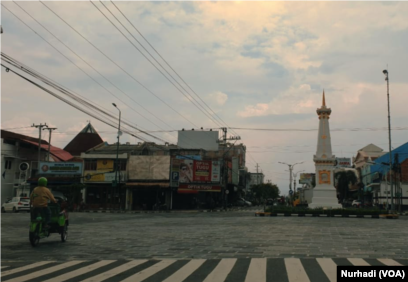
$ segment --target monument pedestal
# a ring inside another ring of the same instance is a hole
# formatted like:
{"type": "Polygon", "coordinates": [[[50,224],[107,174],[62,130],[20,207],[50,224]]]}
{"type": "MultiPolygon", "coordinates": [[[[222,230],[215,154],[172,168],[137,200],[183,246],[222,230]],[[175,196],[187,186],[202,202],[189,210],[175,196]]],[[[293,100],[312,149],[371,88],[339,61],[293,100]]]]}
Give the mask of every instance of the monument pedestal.
{"type": "Polygon", "coordinates": [[[330,186],[322,187],[316,186],[313,190],[313,195],[312,202],[307,206],[310,208],[342,208],[342,205],[338,203],[338,201],[335,188],[330,186]]]}

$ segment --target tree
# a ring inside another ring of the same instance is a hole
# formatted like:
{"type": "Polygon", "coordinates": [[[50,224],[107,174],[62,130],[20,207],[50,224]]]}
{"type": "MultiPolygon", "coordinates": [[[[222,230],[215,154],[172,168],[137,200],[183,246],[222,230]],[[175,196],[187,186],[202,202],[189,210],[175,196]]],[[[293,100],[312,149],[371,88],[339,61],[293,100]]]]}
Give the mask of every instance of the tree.
{"type": "Polygon", "coordinates": [[[255,197],[259,200],[263,200],[271,198],[272,199],[276,199],[279,197],[280,191],[277,185],[276,184],[268,183],[264,183],[266,184],[261,184],[255,185],[252,187],[252,191],[254,194],[256,193],[255,197]]]}
{"type": "Polygon", "coordinates": [[[339,193],[339,200],[342,202],[349,197],[350,197],[349,191],[349,187],[350,183],[353,185],[358,181],[357,177],[353,171],[340,171],[335,174],[335,179],[337,184],[336,186],[337,190],[339,193]]]}

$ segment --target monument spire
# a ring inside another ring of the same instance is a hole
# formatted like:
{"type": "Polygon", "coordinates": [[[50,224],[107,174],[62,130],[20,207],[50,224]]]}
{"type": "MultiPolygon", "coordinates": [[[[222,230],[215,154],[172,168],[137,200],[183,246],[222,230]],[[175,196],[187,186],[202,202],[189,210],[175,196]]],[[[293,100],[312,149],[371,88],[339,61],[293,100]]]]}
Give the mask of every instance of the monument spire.
{"type": "Polygon", "coordinates": [[[322,102],[322,106],[325,107],[326,106],[325,99],[325,93],[323,89],[323,95],[322,102]]]}
{"type": "Polygon", "coordinates": [[[322,100],[322,106],[316,110],[319,120],[318,140],[316,154],[314,155],[314,159],[316,171],[316,185],[313,189],[313,196],[309,207],[313,208],[322,207],[341,208],[337,201],[336,190],[334,187],[334,167],[336,158],[332,153],[330,133],[329,120],[331,112],[331,109],[326,106],[324,89],[323,91],[322,100]]]}

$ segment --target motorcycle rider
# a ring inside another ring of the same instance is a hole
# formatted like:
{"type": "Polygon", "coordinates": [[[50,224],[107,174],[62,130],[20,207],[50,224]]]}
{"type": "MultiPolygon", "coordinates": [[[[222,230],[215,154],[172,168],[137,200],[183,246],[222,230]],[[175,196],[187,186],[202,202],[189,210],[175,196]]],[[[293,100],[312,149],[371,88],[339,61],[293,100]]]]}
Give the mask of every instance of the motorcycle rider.
{"type": "Polygon", "coordinates": [[[49,228],[51,226],[49,226],[51,219],[51,212],[48,206],[48,202],[49,200],[55,202],[53,203],[57,203],[53,195],[47,187],[46,188],[48,180],[44,177],[42,177],[38,179],[38,185],[33,191],[30,196],[30,200],[34,209],[41,209],[44,211],[45,215],[45,220],[46,224],[45,228],[49,228]]]}

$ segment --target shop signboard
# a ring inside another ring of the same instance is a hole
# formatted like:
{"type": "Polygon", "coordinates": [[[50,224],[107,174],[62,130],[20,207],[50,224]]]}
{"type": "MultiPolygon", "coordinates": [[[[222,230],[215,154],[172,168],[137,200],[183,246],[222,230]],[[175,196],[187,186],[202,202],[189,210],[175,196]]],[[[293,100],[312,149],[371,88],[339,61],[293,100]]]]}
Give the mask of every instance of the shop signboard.
{"type": "Polygon", "coordinates": [[[336,158],[337,163],[336,167],[341,168],[339,167],[347,168],[351,168],[352,166],[351,158],[336,158]]]}
{"type": "MultiPolygon", "coordinates": [[[[108,173],[98,172],[93,171],[91,172],[87,171],[83,174],[85,175],[84,180],[86,182],[108,182],[113,183],[111,182],[115,180],[115,172],[106,172],[108,173]]],[[[125,182],[126,180],[126,172],[122,171],[124,172],[119,173],[118,171],[117,179],[118,181],[116,182],[119,182],[119,178],[120,178],[120,182],[125,182]]]]}
{"type": "Polygon", "coordinates": [[[50,174],[59,175],[69,175],[82,174],[82,163],[80,162],[40,162],[40,169],[39,173],[42,174],[47,174],[52,175],[50,174]]]}
{"type": "Polygon", "coordinates": [[[97,170],[100,171],[113,171],[114,169],[114,161],[112,160],[97,160],[97,170]]]}
{"type": "Polygon", "coordinates": [[[315,174],[313,173],[301,173],[300,176],[299,183],[302,184],[311,184],[313,179],[315,176],[315,174]]]}
{"type": "Polygon", "coordinates": [[[221,192],[221,187],[220,185],[202,184],[180,184],[179,187],[178,192],[182,192],[181,193],[190,191],[194,191],[213,192],[221,192]]]}

